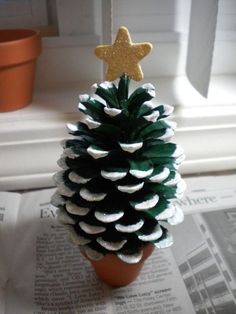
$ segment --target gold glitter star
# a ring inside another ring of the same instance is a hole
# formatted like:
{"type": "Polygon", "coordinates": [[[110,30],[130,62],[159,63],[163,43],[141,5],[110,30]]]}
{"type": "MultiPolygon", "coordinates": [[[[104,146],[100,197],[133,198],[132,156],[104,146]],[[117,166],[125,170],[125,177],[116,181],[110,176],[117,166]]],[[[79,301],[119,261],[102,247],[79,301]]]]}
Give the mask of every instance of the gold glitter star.
{"type": "Polygon", "coordinates": [[[125,27],[120,27],[117,34],[115,41],[112,45],[100,45],[95,48],[95,53],[98,58],[104,60],[108,65],[108,70],[107,68],[106,78],[109,82],[114,80],[123,74],[127,74],[131,79],[138,81],[143,79],[143,74],[139,61],[144,57],[150,52],[152,48],[151,44],[147,42],[133,44],[128,29],[125,27]]]}

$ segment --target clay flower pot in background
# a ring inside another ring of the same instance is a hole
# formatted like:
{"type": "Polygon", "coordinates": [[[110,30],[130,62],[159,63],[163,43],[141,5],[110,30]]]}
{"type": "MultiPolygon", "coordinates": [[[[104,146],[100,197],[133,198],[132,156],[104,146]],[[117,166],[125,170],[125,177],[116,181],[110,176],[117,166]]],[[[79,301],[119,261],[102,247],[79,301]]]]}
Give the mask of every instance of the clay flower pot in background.
{"type": "Polygon", "coordinates": [[[41,52],[41,38],[38,31],[27,29],[9,29],[7,30],[0,30],[0,112],[13,111],[29,105],[32,100],[34,80],[35,75],[36,61],[41,52]]]}

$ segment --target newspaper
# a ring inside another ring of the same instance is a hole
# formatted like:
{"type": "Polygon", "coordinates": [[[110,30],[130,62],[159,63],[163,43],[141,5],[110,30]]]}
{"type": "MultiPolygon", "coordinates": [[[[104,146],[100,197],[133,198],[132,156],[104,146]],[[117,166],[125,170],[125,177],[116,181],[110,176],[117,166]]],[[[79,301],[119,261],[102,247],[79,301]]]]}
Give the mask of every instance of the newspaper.
{"type": "Polygon", "coordinates": [[[206,313],[236,313],[236,174],[227,176],[190,178],[186,179],[188,188],[184,198],[179,201],[186,214],[185,221],[181,224],[172,228],[175,242],[171,248],[160,250],[156,250],[146,262],[142,271],[137,280],[128,286],[114,289],[99,281],[88,261],[80,254],[79,249],[68,241],[68,233],[56,220],[56,209],[50,203],[50,199],[55,189],[48,189],[20,194],[4,192],[0,192],[0,314],[75,314],[80,313],[115,314],[162,314],[173,313],[177,314],[206,313]]]}

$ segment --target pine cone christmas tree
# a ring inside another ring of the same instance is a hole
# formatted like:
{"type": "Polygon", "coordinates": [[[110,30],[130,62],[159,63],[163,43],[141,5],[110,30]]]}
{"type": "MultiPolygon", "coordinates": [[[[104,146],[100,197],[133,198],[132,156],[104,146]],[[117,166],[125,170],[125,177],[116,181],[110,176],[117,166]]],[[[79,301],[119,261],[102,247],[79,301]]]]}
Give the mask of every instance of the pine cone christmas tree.
{"type": "MultiPolygon", "coordinates": [[[[164,248],[169,246],[173,243],[173,239],[167,228],[167,224],[174,225],[183,221],[183,213],[173,200],[182,196],[185,185],[177,170],[184,157],[182,148],[168,140],[174,135],[176,124],[167,119],[174,109],[168,105],[158,105],[151,100],[155,97],[155,87],[151,84],[144,84],[129,94],[130,77],[135,79],[135,73],[125,69],[119,71],[115,67],[115,75],[119,74],[120,78],[117,85],[110,81],[106,81],[92,87],[95,96],[85,95],[80,95],[79,110],[86,115],[86,121],[68,125],[69,132],[74,137],[63,142],[64,152],[59,161],[59,165],[63,170],[55,175],[55,180],[58,186],[57,193],[53,196],[52,203],[59,208],[59,220],[70,228],[72,241],[92,260],[101,260],[107,253],[115,254],[118,258],[127,263],[137,263],[141,260],[144,246],[152,242],[157,248],[164,248]]],[[[111,66],[108,72],[109,79],[114,79],[111,66]]],[[[121,40],[118,34],[115,44],[119,44],[121,40]]],[[[139,71],[138,79],[143,76],[139,71]]]]}

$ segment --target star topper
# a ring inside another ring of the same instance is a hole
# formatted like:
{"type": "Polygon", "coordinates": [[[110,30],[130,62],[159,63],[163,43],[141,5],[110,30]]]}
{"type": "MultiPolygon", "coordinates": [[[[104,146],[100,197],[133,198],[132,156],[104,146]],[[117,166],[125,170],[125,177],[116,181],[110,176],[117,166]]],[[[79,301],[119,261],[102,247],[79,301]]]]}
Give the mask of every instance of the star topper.
{"type": "Polygon", "coordinates": [[[152,48],[151,44],[147,42],[141,43],[132,43],[132,41],[128,29],[125,27],[120,27],[117,34],[115,41],[112,45],[100,45],[95,48],[95,55],[100,59],[104,61],[108,64],[108,68],[106,74],[106,78],[109,82],[114,80],[123,74],[127,74],[131,79],[138,81],[143,79],[143,74],[139,61],[144,57],[150,52],[152,48]]]}

